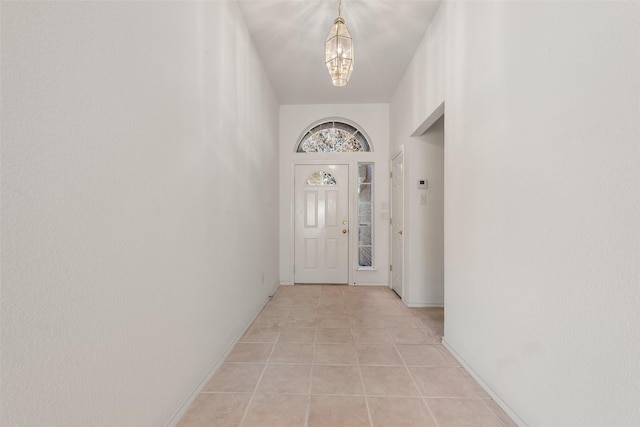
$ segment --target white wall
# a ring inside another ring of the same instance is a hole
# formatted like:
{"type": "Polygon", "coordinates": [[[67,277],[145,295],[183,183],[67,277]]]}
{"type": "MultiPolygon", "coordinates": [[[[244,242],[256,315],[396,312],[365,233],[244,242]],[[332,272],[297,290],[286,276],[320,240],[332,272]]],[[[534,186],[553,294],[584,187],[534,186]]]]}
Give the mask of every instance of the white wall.
{"type": "MultiPolygon", "coordinates": [[[[281,105],[280,111],[280,282],[284,284],[292,284],[294,280],[293,269],[293,226],[292,207],[293,199],[292,165],[296,162],[311,162],[324,161],[347,162],[351,163],[350,174],[358,162],[375,162],[374,176],[375,226],[374,233],[375,270],[356,270],[357,259],[351,258],[352,267],[350,284],[366,285],[387,285],[389,276],[389,221],[382,214],[390,210],[382,210],[382,202],[389,202],[389,126],[388,104],[359,104],[353,105],[337,104],[335,105],[281,105]],[[296,144],[311,124],[326,118],[343,118],[355,123],[368,135],[374,151],[369,153],[295,153],[296,144]]],[[[353,213],[351,223],[355,224],[355,203],[352,207],[353,213]]]]}
{"type": "Polygon", "coordinates": [[[640,2],[466,2],[444,1],[390,105],[391,153],[403,144],[436,107],[445,101],[445,341],[524,425],[536,426],[630,426],[640,424],[640,207],[640,2]]]}
{"type": "Polygon", "coordinates": [[[278,238],[278,104],[234,2],[2,2],[2,426],[159,426],[169,422],[264,303],[278,281],[278,253],[271,248],[278,238]]]}

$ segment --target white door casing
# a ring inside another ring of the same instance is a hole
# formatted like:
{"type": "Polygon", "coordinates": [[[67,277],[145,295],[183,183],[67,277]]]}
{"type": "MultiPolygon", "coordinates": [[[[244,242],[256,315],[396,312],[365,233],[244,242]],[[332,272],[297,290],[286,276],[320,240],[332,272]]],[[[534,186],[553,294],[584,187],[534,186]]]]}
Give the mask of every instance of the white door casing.
{"type": "Polygon", "coordinates": [[[404,221],[403,210],[404,183],[403,178],[403,152],[401,152],[393,158],[391,167],[392,171],[391,186],[391,266],[391,278],[392,288],[401,298],[403,295],[403,280],[404,234],[403,225],[404,221]]]}
{"type": "Polygon", "coordinates": [[[294,283],[323,283],[344,284],[348,283],[349,229],[349,165],[314,165],[295,165],[294,182],[295,229],[294,244],[294,283]],[[335,185],[312,185],[306,181],[317,172],[324,172],[331,175],[335,180],[335,185]]]}

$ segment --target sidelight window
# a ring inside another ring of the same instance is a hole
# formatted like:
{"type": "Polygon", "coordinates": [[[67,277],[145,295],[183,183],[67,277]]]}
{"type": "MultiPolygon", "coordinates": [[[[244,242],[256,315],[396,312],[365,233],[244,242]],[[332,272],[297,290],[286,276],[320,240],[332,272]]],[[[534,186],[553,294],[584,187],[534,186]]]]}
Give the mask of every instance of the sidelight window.
{"type": "Polygon", "coordinates": [[[358,195],[357,202],[358,224],[358,266],[362,269],[373,268],[374,263],[373,240],[373,172],[374,167],[373,163],[358,163],[358,195]]]}

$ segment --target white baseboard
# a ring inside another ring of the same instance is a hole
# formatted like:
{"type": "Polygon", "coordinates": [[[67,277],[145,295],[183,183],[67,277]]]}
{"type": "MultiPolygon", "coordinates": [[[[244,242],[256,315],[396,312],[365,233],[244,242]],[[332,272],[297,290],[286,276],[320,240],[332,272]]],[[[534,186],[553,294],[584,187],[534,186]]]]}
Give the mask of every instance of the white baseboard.
{"type": "Polygon", "coordinates": [[[292,282],[280,282],[279,284],[283,286],[291,286],[295,284],[292,282]]]}
{"type": "Polygon", "coordinates": [[[224,354],[214,362],[213,366],[209,370],[204,379],[198,384],[187,398],[183,402],[169,419],[165,425],[165,427],[175,427],[180,420],[200,393],[203,388],[211,379],[214,374],[222,364],[239,340],[245,333],[262,310],[269,300],[269,298],[267,298],[262,306],[240,332],[235,337],[225,350],[224,354]]]}
{"type": "Polygon", "coordinates": [[[499,394],[495,392],[473,368],[467,363],[447,341],[445,337],[442,338],[443,345],[469,373],[476,381],[506,413],[519,427],[527,427],[526,423],[509,407],[499,394]]]}
{"type": "Polygon", "coordinates": [[[413,302],[403,301],[407,307],[414,308],[423,308],[428,307],[439,308],[443,308],[445,304],[441,303],[433,303],[413,302]]]}
{"type": "Polygon", "coordinates": [[[351,286],[361,286],[366,287],[364,286],[371,287],[388,287],[388,284],[386,283],[356,283],[351,286]]]}

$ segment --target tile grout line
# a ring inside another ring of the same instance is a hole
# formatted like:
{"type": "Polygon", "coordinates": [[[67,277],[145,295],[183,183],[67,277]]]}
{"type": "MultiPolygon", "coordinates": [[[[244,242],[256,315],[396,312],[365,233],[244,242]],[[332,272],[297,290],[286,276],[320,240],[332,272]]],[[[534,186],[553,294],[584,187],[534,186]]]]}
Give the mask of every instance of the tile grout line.
{"type": "MultiPolygon", "coordinates": [[[[426,401],[424,396],[408,366],[404,357],[397,347],[397,344],[393,338],[392,339],[393,345],[395,349],[402,361],[405,369],[412,381],[421,398],[421,402],[424,407],[426,407],[427,411],[431,417],[437,427],[441,426],[438,421],[434,415],[430,407],[426,401]]],[[[412,316],[415,316],[412,312],[412,316]]]]}
{"type": "Polygon", "coordinates": [[[270,360],[280,337],[280,332],[278,332],[278,336],[272,346],[272,348],[266,361],[265,362],[264,367],[256,384],[251,395],[251,396],[243,413],[243,415],[238,426],[242,426],[245,421],[246,417],[255,397],[258,388],[262,380],[267,368],[269,360],[270,360]]]}

